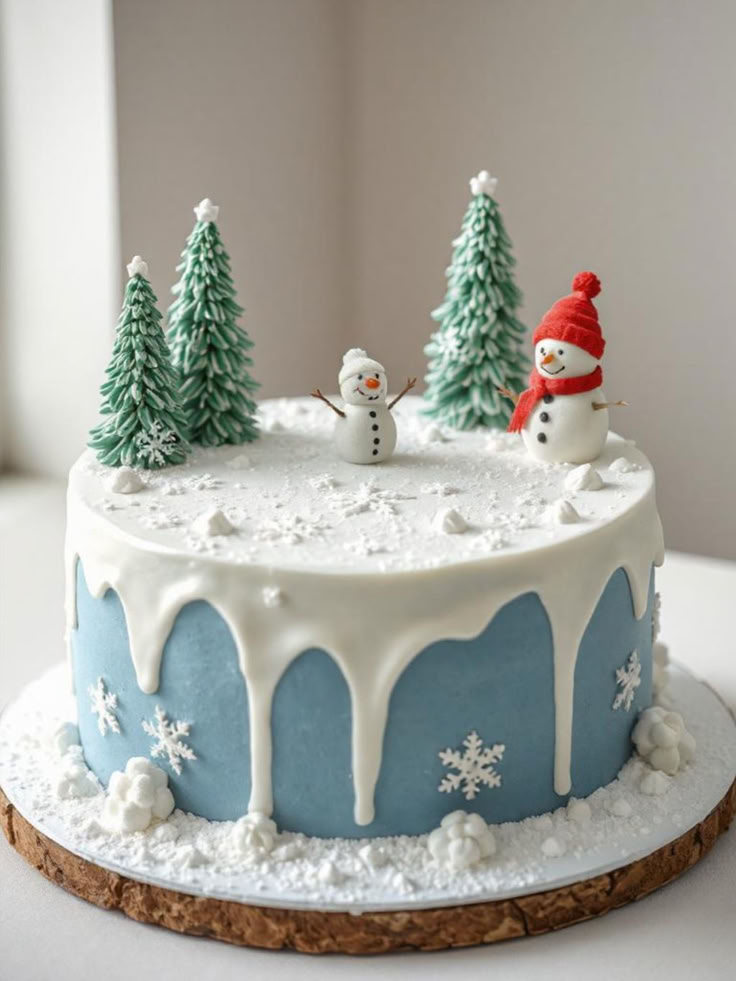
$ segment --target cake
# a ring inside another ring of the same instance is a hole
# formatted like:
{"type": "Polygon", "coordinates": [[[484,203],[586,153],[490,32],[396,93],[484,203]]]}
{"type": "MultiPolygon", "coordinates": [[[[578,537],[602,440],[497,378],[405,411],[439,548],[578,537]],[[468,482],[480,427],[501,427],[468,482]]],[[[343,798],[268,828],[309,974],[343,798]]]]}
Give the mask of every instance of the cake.
{"type": "MultiPolygon", "coordinates": [[[[430,342],[426,393],[418,398],[412,376],[392,398],[386,368],[362,348],[349,348],[336,374],[340,394],[257,400],[251,349],[212,201],[202,200],[183,258],[165,333],[144,260],[134,256],[102,394],[101,418],[69,476],[66,551],[66,614],[71,703],[63,701],[57,671],[30,688],[0,728],[0,779],[36,829],[69,846],[74,891],[142,919],[242,943],[313,950],[367,951],[486,942],[583,920],[667,882],[703,854],[736,810],[736,748],[732,720],[712,692],[681,676],[671,690],[654,577],[664,553],[652,465],[632,441],[609,431],[609,409],[627,404],[605,400],[601,361],[606,342],[594,301],[602,288],[596,274],[580,271],[533,331],[533,365],[526,358],[511,246],[495,199],[496,181],[483,171],[476,178],[430,342]],[[614,890],[603,874],[636,860],[614,890]],[[92,861],[91,886],[76,862],[92,861]],[[40,718],[52,728],[50,741],[38,733],[40,718]]],[[[39,860],[35,845],[20,848],[40,868],[66,864],[66,854],[39,860]]],[[[44,841],[18,835],[7,819],[10,841],[44,841]]]]}
{"type": "Polygon", "coordinates": [[[147,473],[134,494],[115,490],[117,476],[87,451],[72,469],[69,483],[67,548],[68,620],[81,741],[88,764],[103,784],[132,757],[148,756],[156,740],[143,725],[186,724],[189,759],[168,742],[163,760],[177,807],[212,820],[234,820],[250,811],[272,815],[279,828],[325,837],[411,836],[432,830],[447,812],[468,804],[488,822],[515,821],[556,808],[613,780],[631,753],[631,730],[638,713],[651,703],[653,568],[663,556],[651,465],[632,444],[611,434],[595,466],[551,465],[533,460],[515,434],[445,431],[422,416],[420,399],[409,397],[395,410],[400,441],[393,459],[377,468],[358,467],[337,458],[329,415],[309,398],[266,401],[260,407],[262,437],[246,447],[198,448],[185,464],[147,473]],[[100,686],[116,697],[117,733],[101,726],[88,692],[100,686]],[[637,674],[623,704],[617,675],[634,658],[637,674]]]}

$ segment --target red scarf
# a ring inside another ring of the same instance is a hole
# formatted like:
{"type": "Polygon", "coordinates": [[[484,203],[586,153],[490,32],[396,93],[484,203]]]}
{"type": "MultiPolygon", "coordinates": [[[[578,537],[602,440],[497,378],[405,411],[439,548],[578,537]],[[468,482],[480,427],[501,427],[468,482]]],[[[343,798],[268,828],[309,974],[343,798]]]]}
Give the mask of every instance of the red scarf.
{"type": "Polygon", "coordinates": [[[594,371],[584,376],[562,379],[542,377],[535,368],[531,371],[529,381],[530,387],[522,393],[518,401],[508,427],[508,432],[516,432],[521,431],[528,417],[536,404],[545,394],[556,395],[573,395],[596,389],[602,385],[602,371],[599,364],[594,371]]]}

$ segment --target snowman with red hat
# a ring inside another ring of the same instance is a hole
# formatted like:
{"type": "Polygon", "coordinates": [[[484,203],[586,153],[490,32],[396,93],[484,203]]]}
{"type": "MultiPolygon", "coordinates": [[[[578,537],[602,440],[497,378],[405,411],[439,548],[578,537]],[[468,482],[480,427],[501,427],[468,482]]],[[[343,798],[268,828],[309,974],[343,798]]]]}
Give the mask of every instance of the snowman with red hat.
{"type": "Polygon", "coordinates": [[[334,411],[337,417],[335,423],[335,439],[339,454],[347,462],[358,464],[380,463],[390,458],[395,448],[397,435],[396,426],[391,411],[396,404],[416,383],[416,378],[409,379],[404,389],[390,402],[386,402],[388,387],[386,371],[382,364],[369,357],[364,349],[352,348],[345,353],[338,380],[344,408],[337,407],[317,389],[311,393],[313,397],[320,399],[334,411]]]}
{"type": "Polygon", "coordinates": [[[586,271],[576,274],[572,284],[572,293],[558,300],[543,317],[533,335],[535,365],[530,376],[530,387],[519,396],[500,388],[502,393],[514,401],[515,409],[508,427],[509,432],[521,432],[524,443],[531,456],[543,462],[581,464],[596,459],[605,447],[609,424],[607,408],[611,405],[627,405],[623,402],[608,403],[601,389],[602,373],[600,362],[605,345],[593,300],[601,291],[601,283],[594,273],[586,271]]]}

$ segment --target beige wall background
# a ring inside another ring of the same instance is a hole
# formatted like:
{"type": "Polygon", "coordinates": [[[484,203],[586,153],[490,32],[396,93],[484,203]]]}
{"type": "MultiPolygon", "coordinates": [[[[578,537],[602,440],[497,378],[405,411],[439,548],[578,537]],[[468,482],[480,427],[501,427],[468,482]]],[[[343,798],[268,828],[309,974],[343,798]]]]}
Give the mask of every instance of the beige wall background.
{"type": "MultiPolygon", "coordinates": [[[[656,465],[666,538],[672,547],[736,558],[736,438],[732,421],[736,348],[731,282],[736,264],[736,58],[736,3],[726,0],[216,0],[111,0],[116,89],[120,230],[123,258],[137,251],[147,257],[157,293],[164,302],[198,200],[207,194],[222,206],[221,218],[266,395],[333,387],[343,348],[360,343],[385,362],[397,387],[407,373],[424,374],[423,347],[433,327],[428,313],[443,297],[445,267],[468,200],[467,179],[484,166],[499,177],[498,195],[516,251],[526,321],[531,328],[580,268],[593,268],[604,282],[598,305],[608,344],[604,365],[608,395],[632,403],[613,418],[616,428],[637,440],[656,465]]],[[[100,357],[84,354],[112,330],[96,308],[78,306],[70,334],[78,348],[71,371],[81,398],[100,357]]],[[[61,472],[87,428],[75,415],[65,447],[50,462],[47,453],[22,451],[16,438],[7,457],[12,465],[61,472]]],[[[83,62],[105,42],[92,37],[54,67],[49,83],[73,61],[83,62]]],[[[49,371],[50,405],[70,399],[49,371]]],[[[22,358],[30,366],[43,340],[25,338],[22,358]]],[[[102,241],[116,223],[93,208],[102,241]]],[[[93,183],[108,166],[101,159],[84,179],[93,183]]],[[[6,431],[15,431],[20,409],[11,405],[6,431]]],[[[50,206],[64,200],[64,187],[53,184],[50,206]]],[[[79,8],[103,8],[93,0],[68,0],[79,8]]],[[[72,106],[98,90],[71,92],[72,106]]],[[[111,252],[93,257],[110,270],[111,252]]],[[[28,2],[47,16],[48,0],[28,2]]],[[[33,371],[25,371],[23,385],[34,387],[33,371]]]]}

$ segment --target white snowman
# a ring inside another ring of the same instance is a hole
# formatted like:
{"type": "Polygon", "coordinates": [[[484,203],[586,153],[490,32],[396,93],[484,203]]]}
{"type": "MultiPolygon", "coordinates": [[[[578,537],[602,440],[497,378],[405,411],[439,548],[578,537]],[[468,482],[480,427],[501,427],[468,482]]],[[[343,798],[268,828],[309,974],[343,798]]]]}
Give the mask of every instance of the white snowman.
{"type": "Polygon", "coordinates": [[[573,279],[573,292],[557,301],[541,320],[533,335],[535,366],[530,377],[530,387],[519,396],[501,388],[502,393],[513,399],[516,407],[508,431],[520,431],[527,450],[533,457],[544,462],[581,464],[596,459],[604,448],[608,431],[608,406],[627,404],[623,402],[608,403],[601,388],[602,374],[600,362],[605,345],[593,299],[600,291],[600,281],[592,272],[581,272],[573,279]]]}
{"type": "Polygon", "coordinates": [[[313,397],[320,399],[336,413],[335,439],[339,455],[347,462],[358,464],[380,463],[390,458],[396,445],[396,426],[391,411],[396,404],[416,383],[416,378],[408,380],[407,385],[390,403],[386,402],[388,387],[385,369],[380,363],[368,357],[364,349],[354,348],[347,351],[343,358],[343,365],[339,375],[340,394],[344,404],[342,409],[336,406],[317,389],[311,393],[313,397]]]}

